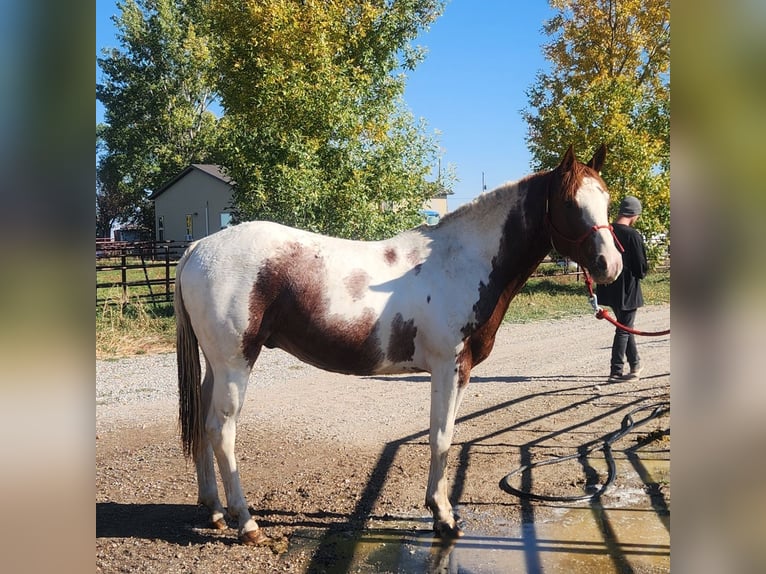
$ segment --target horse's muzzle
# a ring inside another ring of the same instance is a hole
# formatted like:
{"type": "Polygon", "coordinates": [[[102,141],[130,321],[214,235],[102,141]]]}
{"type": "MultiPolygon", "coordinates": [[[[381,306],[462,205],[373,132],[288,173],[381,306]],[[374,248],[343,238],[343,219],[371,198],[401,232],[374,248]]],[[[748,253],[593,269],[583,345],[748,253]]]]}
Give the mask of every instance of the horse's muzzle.
{"type": "Polygon", "coordinates": [[[607,284],[611,283],[617,279],[622,271],[622,258],[618,252],[615,256],[609,257],[603,254],[597,255],[595,262],[589,269],[590,275],[595,282],[601,284],[607,284]]]}

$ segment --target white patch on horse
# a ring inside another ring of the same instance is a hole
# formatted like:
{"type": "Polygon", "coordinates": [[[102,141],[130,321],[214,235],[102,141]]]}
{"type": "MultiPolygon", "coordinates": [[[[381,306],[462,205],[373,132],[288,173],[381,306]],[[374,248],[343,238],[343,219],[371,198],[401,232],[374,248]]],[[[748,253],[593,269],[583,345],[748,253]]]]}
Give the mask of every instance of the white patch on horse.
{"type": "Polygon", "coordinates": [[[611,231],[606,227],[610,224],[607,217],[610,197],[608,191],[602,187],[602,179],[585,176],[575,198],[582,212],[582,219],[591,227],[599,227],[594,235],[594,243],[592,247],[593,252],[603,253],[607,269],[607,275],[617,276],[622,265],[622,259],[621,254],[607,248],[613,246],[615,241],[611,231]]]}

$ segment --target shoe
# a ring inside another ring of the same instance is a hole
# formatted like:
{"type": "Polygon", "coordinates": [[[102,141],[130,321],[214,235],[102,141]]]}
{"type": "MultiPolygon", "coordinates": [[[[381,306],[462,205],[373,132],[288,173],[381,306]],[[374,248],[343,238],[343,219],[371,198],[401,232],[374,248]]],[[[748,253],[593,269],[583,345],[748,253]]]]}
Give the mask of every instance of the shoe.
{"type": "Polygon", "coordinates": [[[622,371],[612,371],[609,376],[607,380],[611,383],[618,382],[624,380],[624,375],[623,377],[622,371]]]}
{"type": "Polygon", "coordinates": [[[631,367],[630,372],[622,377],[622,380],[629,381],[637,381],[640,379],[640,375],[643,370],[643,368],[640,364],[635,366],[631,367]]]}

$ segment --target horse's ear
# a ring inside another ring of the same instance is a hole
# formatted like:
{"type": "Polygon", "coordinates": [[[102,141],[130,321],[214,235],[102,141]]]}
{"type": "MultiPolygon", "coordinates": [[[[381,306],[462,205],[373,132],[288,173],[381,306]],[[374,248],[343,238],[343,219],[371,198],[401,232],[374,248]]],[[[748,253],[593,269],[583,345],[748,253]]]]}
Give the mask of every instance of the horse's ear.
{"type": "Polygon", "coordinates": [[[600,147],[596,151],[591,159],[587,164],[591,168],[600,173],[604,163],[606,155],[607,150],[606,145],[602,143],[600,147]]]}
{"type": "Polygon", "coordinates": [[[573,145],[570,145],[563,157],[559,166],[558,170],[563,173],[567,172],[571,170],[576,160],[573,145]]]}

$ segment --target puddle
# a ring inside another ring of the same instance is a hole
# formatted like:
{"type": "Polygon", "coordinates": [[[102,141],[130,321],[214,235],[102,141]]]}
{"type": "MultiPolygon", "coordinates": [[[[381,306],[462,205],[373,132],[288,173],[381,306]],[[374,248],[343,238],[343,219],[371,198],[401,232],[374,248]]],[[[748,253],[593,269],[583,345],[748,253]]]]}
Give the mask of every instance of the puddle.
{"type": "Polygon", "coordinates": [[[643,509],[594,509],[588,508],[567,508],[558,519],[547,522],[510,527],[498,536],[486,536],[469,532],[452,547],[443,548],[430,533],[422,533],[405,542],[395,572],[468,572],[478,574],[521,572],[569,573],[576,572],[603,573],[645,571],[659,572],[670,571],[670,533],[654,511],[643,509]]]}
{"type": "Polygon", "coordinates": [[[354,572],[367,574],[389,572],[402,573],[421,572],[489,574],[516,572],[570,573],[575,572],[603,573],[645,571],[670,572],[670,532],[655,511],[648,509],[605,509],[585,507],[563,509],[557,518],[543,523],[503,526],[492,536],[467,531],[465,536],[451,546],[446,546],[430,531],[430,518],[425,518],[416,525],[406,519],[388,523],[380,529],[373,524],[361,533],[343,532],[328,534],[324,531],[298,531],[293,535],[287,557],[306,552],[314,557],[309,572],[323,572],[327,574],[354,572]]]}
{"type": "MultiPolygon", "coordinates": [[[[430,515],[372,518],[363,532],[298,531],[292,536],[286,560],[298,554],[313,557],[309,572],[339,573],[356,572],[365,574],[390,572],[399,573],[421,572],[491,574],[512,572],[553,573],[587,572],[597,574],[632,572],[670,572],[669,512],[642,489],[615,489],[610,491],[618,502],[614,507],[605,508],[596,503],[553,508],[554,518],[521,525],[492,519],[489,513],[474,516],[464,507],[459,512],[465,520],[465,536],[449,547],[433,536],[430,515]],[[471,524],[483,525],[491,534],[471,530],[471,524]]],[[[668,461],[660,461],[644,466],[647,475],[667,475],[668,461]]]]}

